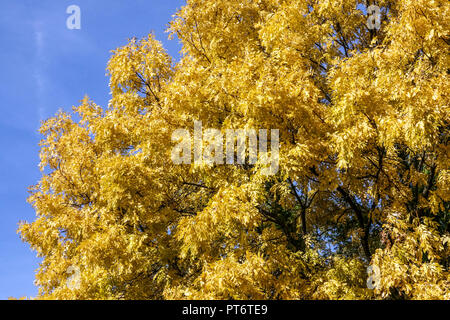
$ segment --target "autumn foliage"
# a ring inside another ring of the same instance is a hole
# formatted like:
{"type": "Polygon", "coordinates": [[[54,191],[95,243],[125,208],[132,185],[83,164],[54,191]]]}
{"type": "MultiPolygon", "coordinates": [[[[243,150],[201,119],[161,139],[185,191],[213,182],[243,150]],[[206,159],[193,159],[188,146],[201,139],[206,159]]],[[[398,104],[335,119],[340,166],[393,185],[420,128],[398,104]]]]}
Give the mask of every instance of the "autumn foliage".
{"type": "Polygon", "coordinates": [[[111,100],[107,107],[98,106],[87,97],[71,112],[61,112],[41,124],[41,159],[42,179],[31,190],[29,201],[38,213],[35,222],[20,224],[19,233],[43,259],[36,276],[40,298],[55,299],[449,299],[450,203],[449,139],[450,3],[444,0],[380,0],[381,29],[368,29],[365,5],[355,0],[189,0],[171,21],[168,31],[182,41],[182,56],[176,64],[153,36],[131,42],[114,51],[107,68],[110,78],[111,100]],[[175,164],[171,161],[172,133],[181,127],[192,131],[194,121],[202,121],[203,126],[223,131],[230,128],[280,129],[279,169],[276,175],[262,175],[260,165],[175,164]],[[367,287],[367,266],[379,268],[379,281],[373,290],[367,287]],[[69,267],[79,270],[78,286],[68,285],[69,267]]]}

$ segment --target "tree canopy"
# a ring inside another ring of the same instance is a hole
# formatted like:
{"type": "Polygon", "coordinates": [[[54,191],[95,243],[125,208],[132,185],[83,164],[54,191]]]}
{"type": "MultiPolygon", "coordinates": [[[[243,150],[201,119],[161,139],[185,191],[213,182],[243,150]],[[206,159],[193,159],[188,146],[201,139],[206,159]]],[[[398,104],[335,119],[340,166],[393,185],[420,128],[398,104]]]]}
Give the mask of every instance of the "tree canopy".
{"type": "Polygon", "coordinates": [[[379,0],[380,28],[368,28],[366,4],[356,0],[188,0],[171,21],[167,31],[182,42],[181,58],[176,64],[152,34],[142,39],[134,39],[114,51],[107,67],[110,80],[111,98],[108,106],[101,107],[87,97],[70,112],[61,112],[42,123],[40,151],[42,178],[30,191],[29,201],[37,213],[36,221],[20,224],[19,234],[43,258],[36,275],[40,299],[449,299],[450,207],[449,134],[449,43],[450,3],[443,0],[379,0]],[[192,132],[194,121],[202,121],[204,128],[231,129],[279,129],[279,170],[273,175],[263,174],[260,164],[176,164],[171,161],[173,131],[182,128],[192,132]],[[76,286],[70,285],[74,269],[78,272],[76,286]],[[368,276],[374,277],[375,287],[367,286],[368,276]],[[367,274],[369,265],[376,274],[367,274]]]}

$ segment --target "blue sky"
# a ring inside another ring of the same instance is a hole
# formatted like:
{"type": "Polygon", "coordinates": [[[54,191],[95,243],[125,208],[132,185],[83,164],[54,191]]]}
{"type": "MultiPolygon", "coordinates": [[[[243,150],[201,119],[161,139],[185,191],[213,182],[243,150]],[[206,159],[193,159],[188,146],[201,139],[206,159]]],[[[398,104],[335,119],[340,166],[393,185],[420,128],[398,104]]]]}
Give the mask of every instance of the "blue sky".
{"type": "Polygon", "coordinates": [[[67,1],[59,0],[0,0],[0,39],[1,43],[0,58],[0,105],[1,109],[0,126],[0,141],[3,147],[0,156],[0,299],[11,297],[36,296],[37,290],[32,283],[39,261],[27,244],[22,243],[16,232],[19,220],[33,221],[36,217],[33,209],[26,201],[28,187],[36,183],[40,177],[38,166],[38,144],[40,137],[37,131],[40,121],[52,116],[59,108],[68,111],[82,99],[85,94],[102,106],[106,106],[109,99],[108,79],[104,73],[111,50],[126,44],[128,38],[145,36],[152,31],[173,57],[178,58],[180,46],[177,40],[167,40],[166,27],[173,14],[184,4],[184,0],[94,0],[67,1]],[[67,15],[66,10],[69,5],[78,5],[81,10],[81,30],[69,30],[66,26],[67,15]]]}

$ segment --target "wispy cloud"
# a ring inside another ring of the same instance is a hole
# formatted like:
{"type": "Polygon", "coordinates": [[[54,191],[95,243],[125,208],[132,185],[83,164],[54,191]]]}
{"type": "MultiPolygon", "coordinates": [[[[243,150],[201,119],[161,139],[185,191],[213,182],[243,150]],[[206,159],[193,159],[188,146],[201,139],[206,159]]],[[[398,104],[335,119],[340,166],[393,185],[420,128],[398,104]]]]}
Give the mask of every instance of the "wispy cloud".
{"type": "Polygon", "coordinates": [[[45,43],[44,34],[42,28],[41,23],[37,22],[34,25],[34,33],[35,49],[36,49],[34,65],[33,75],[35,82],[36,94],[39,120],[43,120],[45,116],[45,106],[44,97],[45,93],[46,81],[45,76],[43,70],[43,66],[45,62],[45,54],[44,56],[45,43]]]}

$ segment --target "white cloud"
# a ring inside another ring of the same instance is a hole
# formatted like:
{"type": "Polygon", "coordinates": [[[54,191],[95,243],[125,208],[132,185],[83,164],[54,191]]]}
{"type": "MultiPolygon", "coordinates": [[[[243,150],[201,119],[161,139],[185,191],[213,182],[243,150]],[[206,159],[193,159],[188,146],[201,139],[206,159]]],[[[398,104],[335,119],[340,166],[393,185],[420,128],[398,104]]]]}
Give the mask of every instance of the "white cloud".
{"type": "Polygon", "coordinates": [[[39,120],[43,120],[45,115],[45,110],[44,99],[46,82],[45,77],[43,70],[43,65],[45,62],[44,50],[45,48],[44,38],[44,34],[42,30],[41,23],[37,22],[34,25],[34,38],[36,51],[34,65],[33,75],[35,82],[36,94],[39,120]]]}

